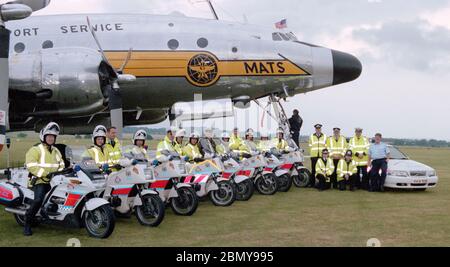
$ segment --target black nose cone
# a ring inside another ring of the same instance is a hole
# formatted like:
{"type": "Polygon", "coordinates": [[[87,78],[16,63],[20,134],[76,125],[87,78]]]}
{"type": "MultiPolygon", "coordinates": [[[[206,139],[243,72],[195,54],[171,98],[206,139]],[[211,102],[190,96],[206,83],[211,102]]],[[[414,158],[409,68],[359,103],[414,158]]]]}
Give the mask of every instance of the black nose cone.
{"type": "Polygon", "coordinates": [[[332,50],[332,53],[334,69],[333,85],[336,85],[349,82],[357,79],[361,75],[362,71],[362,64],[357,58],[352,55],[343,52],[332,50]]]}

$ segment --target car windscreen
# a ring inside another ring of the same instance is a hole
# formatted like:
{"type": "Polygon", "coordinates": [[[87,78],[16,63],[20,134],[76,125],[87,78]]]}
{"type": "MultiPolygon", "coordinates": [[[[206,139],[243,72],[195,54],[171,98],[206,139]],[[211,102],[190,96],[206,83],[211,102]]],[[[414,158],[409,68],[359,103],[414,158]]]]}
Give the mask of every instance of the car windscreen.
{"type": "Polygon", "coordinates": [[[391,153],[390,154],[391,159],[400,159],[398,160],[408,159],[408,157],[402,152],[397,148],[395,147],[389,147],[391,153]]]}

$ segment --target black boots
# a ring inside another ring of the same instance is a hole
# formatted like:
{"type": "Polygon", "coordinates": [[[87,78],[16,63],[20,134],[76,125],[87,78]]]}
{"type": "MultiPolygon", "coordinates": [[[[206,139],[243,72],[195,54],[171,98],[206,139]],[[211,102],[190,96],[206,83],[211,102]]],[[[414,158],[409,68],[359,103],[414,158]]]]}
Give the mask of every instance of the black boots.
{"type": "Polygon", "coordinates": [[[32,236],[32,232],[31,227],[29,224],[25,224],[24,229],[24,236],[32,236]]]}

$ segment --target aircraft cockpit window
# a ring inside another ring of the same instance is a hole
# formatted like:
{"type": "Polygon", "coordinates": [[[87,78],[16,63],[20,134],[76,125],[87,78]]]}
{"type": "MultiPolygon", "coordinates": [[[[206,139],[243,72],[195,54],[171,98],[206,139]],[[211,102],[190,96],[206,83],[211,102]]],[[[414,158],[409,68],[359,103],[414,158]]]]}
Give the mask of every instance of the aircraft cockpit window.
{"type": "Polygon", "coordinates": [[[273,40],[276,41],[282,41],[283,40],[279,33],[276,32],[272,34],[273,40]]]}
{"type": "Polygon", "coordinates": [[[208,45],[208,40],[205,38],[200,38],[199,40],[198,38],[197,44],[199,48],[206,48],[208,45]]]}
{"type": "Polygon", "coordinates": [[[20,53],[24,52],[25,48],[25,44],[23,43],[18,43],[14,46],[14,50],[16,53],[20,53]]]}
{"type": "Polygon", "coordinates": [[[43,41],[42,48],[45,49],[49,49],[54,47],[52,46],[54,46],[52,41],[48,40],[44,42],[43,41]]]}
{"type": "Polygon", "coordinates": [[[178,49],[179,45],[179,44],[178,40],[174,39],[171,39],[170,41],[169,39],[168,46],[171,50],[175,50],[178,49]]]}

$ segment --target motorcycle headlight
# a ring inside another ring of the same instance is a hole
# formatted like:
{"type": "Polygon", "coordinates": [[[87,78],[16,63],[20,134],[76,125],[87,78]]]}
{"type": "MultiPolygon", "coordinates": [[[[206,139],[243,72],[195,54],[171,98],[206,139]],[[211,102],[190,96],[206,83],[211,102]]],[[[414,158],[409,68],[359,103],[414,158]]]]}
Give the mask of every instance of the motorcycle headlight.
{"type": "Polygon", "coordinates": [[[144,172],[146,180],[153,180],[154,174],[153,175],[153,170],[151,168],[147,168],[143,170],[145,171],[144,172]]]}
{"type": "Polygon", "coordinates": [[[390,171],[389,170],[388,175],[392,176],[403,177],[409,177],[409,172],[405,171],[401,171],[393,170],[394,171],[390,171]]]}
{"type": "Polygon", "coordinates": [[[428,177],[435,177],[436,175],[436,171],[432,170],[434,171],[428,171],[428,177]]]}

